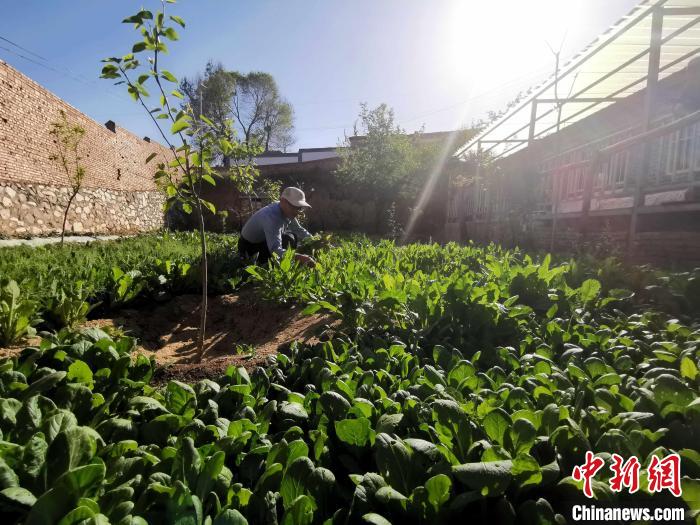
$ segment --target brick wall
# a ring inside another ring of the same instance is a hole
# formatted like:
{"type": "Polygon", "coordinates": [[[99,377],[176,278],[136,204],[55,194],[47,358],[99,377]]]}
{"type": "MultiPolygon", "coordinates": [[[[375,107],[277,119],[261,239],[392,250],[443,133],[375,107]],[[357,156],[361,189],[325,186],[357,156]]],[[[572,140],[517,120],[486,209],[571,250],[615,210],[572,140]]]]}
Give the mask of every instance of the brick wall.
{"type": "Polygon", "coordinates": [[[56,211],[62,211],[69,180],[59,164],[50,158],[59,151],[50,132],[52,123],[60,120],[62,110],[70,124],[77,124],[86,130],[79,147],[79,154],[86,171],[80,203],[69,215],[69,230],[77,232],[104,233],[131,233],[159,228],[163,226],[162,198],[153,181],[153,173],[159,157],[165,160],[168,150],[156,142],[149,142],[117,126],[114,131],[94,121],[4,62],[0,60],[0,219],[0,236],[51,235],[60,230],[60,221],[56,221],[56,211]],[[153,152],[158,157],[146,166],[145,160],[153,152]]]}

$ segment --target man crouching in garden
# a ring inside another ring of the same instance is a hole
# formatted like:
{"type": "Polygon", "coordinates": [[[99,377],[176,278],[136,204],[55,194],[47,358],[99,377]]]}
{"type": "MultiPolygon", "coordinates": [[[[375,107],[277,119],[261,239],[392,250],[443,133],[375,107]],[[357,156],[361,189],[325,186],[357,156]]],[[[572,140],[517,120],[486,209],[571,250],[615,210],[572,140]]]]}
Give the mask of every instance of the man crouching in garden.
{"type": "MultiPolygon", "coordinates": [[[[287,187],[282,192],[279,202],[272,203],[259,210],[251,216],[242,229],[238,245],[239,254],[244,257],[252,257],[256,255],[258,264],[265,264],[274,252],[281,258],[284,254],[284,250],[288,248],[296,248],[298,242],[312,235],[300,225],[296,218],[305,208],[311,208],[306,201],[304,192],[297,187],[287,187]]],[[[301,254],[295,254],[296,259],[303,264],[314,267],[315,262],[312,257],[301,254]]]]}

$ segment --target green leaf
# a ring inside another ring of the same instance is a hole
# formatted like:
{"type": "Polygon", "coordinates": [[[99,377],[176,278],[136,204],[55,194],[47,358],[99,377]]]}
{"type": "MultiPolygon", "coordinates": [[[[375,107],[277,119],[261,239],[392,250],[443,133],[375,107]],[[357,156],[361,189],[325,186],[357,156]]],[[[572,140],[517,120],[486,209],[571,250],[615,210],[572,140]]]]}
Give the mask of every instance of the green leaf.
{"type": "Polygon", "coordinates": [[[282,479],[284,467],[279,463],[273,463],[272,465],[268,465],[266,470],[258,479],[256,483],[254,492],[259,493],[265,493],[268,491],[278,492],[279,490],[280,483],[282,479]]]}
{"type": "Polygon", "coordinates": [[[309,496],[301,495],[292,503],[291,507],[285,513],[282,520],[281,525],[311,525],[313,521],[315,506],[313,501],[309,496]]]}
{"type": "Polygon", "coordinates": [[[211,525],[248,525],[248,522],[242,514],[238,510],[232,509],[226,509],[216,516],[211,525]]]}
{"type": "Polygon", "coordinates": [[[375,498],[383,507],[387,507],[392,514],[397,514],[399,515],[406,511],[408,502],[408,498],[400,492],[390,486],[381,486],[375,493],[375,498]]]}
{"type": "Polygon", "coordinates": [[[80,467],[67,472],[59,478],[53,488],[46,492],[36,501],[29,514],[25,523],[29,525],[52,525],[58,522],[71,508],[73,503],[89,489],[104,480],[106,470],[103,462],[97,460],[98,462],[80,467]]]}
{"type": "Polygon", "coordinates": [[[537,432],[534,426],[529,420],[522,418],[515,421],[511,430],[511,436],[516,455],[524,452],[528,452],[534,443],[537,435],[537,432]]]}
{"type": "Polygon", "coordinates": [[[367,513],[362,516],[363,522],[373,525],[392,525],[391,522],[382,516],[376,513],[367,513]]]}
{"type": "Polygon", "coordinates": [[[48,443],[51,443],[60,432],[68,430],[78,426],[77,419],[73,413],[67,410],[59,409],[57,412],[52,414],[44,420],[41,428],[45,435],[48,443]]]}
{"type": "Polygon", "coordinates": [[[696,376],[698,375],[698,371],[697,367],[693,361],[688,357],[683,357],[680,366],[680,370],[681,376],[687,378],[691,380],[695,380],[696,376]]]}
{"type": "Polygon", "coordinates": [[[36,497],[28,490],[18,486],[4,488],[0,493],[0,505],[4,502],[10,503],[29,508],[33,506],[36,502],[36,497]]]}
{"type": "Polygon", "coordinates": [[[382,414],[379,418],[377,422],[376,432],[381,433],[392,434],[396,432],[402,421],[404,416],[401,412],[397,414],[382,414]]]}
{"type": "Polygon", "coordinates": [[[483,496],[493,496],[503,493],[509,485],[512,478],[512,472],[513,462],[509,460],[500,460],[502,461],[470,463],[459,465],[452,467],[452,472],[456,479],[467,487],[474,490],[478,490],[483,496]]]}
{"type": "Polygon", "coordinates": [[[432,477],[425,482],[425,487],[427,491],[429,501],[433,506],[433,508],[437,511],[449,500],[452,483],[449,477],[443,474],[439,474],[432,477]]]}
{"type": "Polygon", "coordinates": [[[176,83],[179,81],[177,79],[170,71],[166,70],[161,70],[160,73],[162,77],[163,78],[171,82],[176,83]]]}
{"type": "Polygon", "coordinates": [[[86,506],[79,506],[72,510],[61,519],[58,523],[58,525],[75,525],[83,523],[86,521],[89,523],[94,523],[94,519],[96,514],[92,509],[86,506]]]}
{"type": "Polygon", "coordinates": [[[5,461],[1,456],[0,459],[0,489],[5,489],[19,486],[19,479],[17,475],[14,471],[5,461]]]}
{"type": "Polygon", "coordinates": [[[95,437],[95,431],[86,427],[74,427],[64,431],[60,432],[49,446],[47,454],[47,470],[48,482],[51,484],[59,477],[68,471],[76,468],[87,463],[95,456],[97,449],[97,441],[95,437]]]}
{"type": "Polygon", "coordinates": [[[47,392],[55,386],[66,377],[66,372],[60,371],[45,375],[30,384],[29,388],[23,391],[19,397],[21,400],[25,400],[35,395],[47,392]]]}
{"type": "Polygon", "coordinates": [[[181,17],[173,15],[170,15],[170,19],[184,28],[185,26],[185,22],[181,17]]]}
{"type": "Polygon", "coordinates": [[[335,422],[335,428],[338,438],[342,441],[350,445],[358,447],[363,447],[370,443],[371,429],[371,423],[368,418],[351,419],[347,419],[335,422]]]}
{"type": "Polygon", "coordinates": [[[491,440],[503,446],[505,434],[511,424],[510,418],[504,410],[500,409],[497,409],[490,412],[484,417],[483,422],[484,429],[491,440]]]}
{"type": "Polygon", "coordinates": [[[147,164],[157,156],[157,153],[153,152],[155,153],[151,153],[147,158],[145,162],[147,164]]]}
{"type": "Polygon", "coordinates": [[[206,208],[213,214],[216,214],[216,208],[214,204],[208,201],[201,199],[200,200],[201,204],[206,208]]]}
{"type": "Polygon", "coordinates": [[[599,294],[601,289],[601,285],[599,281],[595,279],[586,279],[582,284],[578,291],[579,296],[582,302],[586,303],[593,300],[597,298],[599,294]]]}
{"type": "Polygon", "coordinates": [[[168,27],[163,33],[165,37],[172,41],[177,41],[179,38],[179,36],[175,29],[168,27]]]}
{"type": "Polygon", "coordinates": [[[226,457],[226,454],[222,451],[217,451],[207,460],[199,476],[195,492],[200,499],[204,499],[213,488],[218,477],[222,471],[226,457]]]}
{"type": "Polygon", "coordinates": [[[285,508],[290,508],[300,495],[308,493],[308,489],[307,484],[314,470],[313,462],[307,457],[298,457],[292,461],[284,473],[280,489],[280,493],[284,502],[285,508]]]}
{"type": "Polygon", "coordinates": [[[653,386],[654,398],[659,405],[669,404],[673,404],[681,406],[686,406],[696,399],[696,394],[678,378],[669,374],[661,374],[656,378],[654,388],[653,386]]]}
{"type": "Polygon", "coordinates": [[[543,477],[542,471],[537,461],[533,457],[523,454],[515,458],[513,462],[512,474],[517,480],[518,487],[522,488],[530,485],[534,485],[538,484],[542,481],[543,477]]]}
{"type": "Polygon", "coordinates": [[[171,129],[171,134],[175,134],[184,130],[190,127],[190,124],[187,117],[182,117],[177,120],[172,124],[171,129]]]}
{"type": "Polygon", "coordinates": [[[168,382],[165,394],[165,406],[169,412],[191,419],[194,415],[197,403],[196,395],[192,387],[182,382],[173,380],[168,382]]]}
{"type": "Polygon", "coordinates": [[[404,493],[410,493],[415,485],[410,452],[404,443],[400,440],[386,434],[382,433],[376,435],[374,446],[375,450],[376,462],[380,470],[380,474],[392,485],[404,493]]]}
{"type": "Polygon", "coordinates": [[[85,384],[88,388],[92,388],[94,384],[92,371],[88,365],[84,361],[76,360],[69,366],[68,370],[67,379],[80,383],[85,384]]]}
{"type": "Polygon", "coordinates": [[[338,420],[344,418],[351,406],[348,400],[340,394],[334,391],[326,391],[321,394],[319,401],[325,415],[332,420],[338,420]]]}
{"type": "Polygon", "coordinates": [[[683,477],[681,480],[682,497],[690,509],[697,510],[700,505],[700,480],[683,477]]]}

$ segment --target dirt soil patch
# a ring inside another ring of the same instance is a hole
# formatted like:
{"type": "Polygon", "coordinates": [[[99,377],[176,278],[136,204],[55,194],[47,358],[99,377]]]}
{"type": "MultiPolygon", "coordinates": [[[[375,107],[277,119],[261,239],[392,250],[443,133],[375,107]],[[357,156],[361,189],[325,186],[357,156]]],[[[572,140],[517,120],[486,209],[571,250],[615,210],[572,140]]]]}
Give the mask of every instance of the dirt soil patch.
{"type": "Polygon", "coordinates": [[[200,317],[200,296],[190,295],[179,296],[167,303],[146,309],[121,310],[116,317],[89,321],[84,326],[120,329],[139,340],[139,352],[154,356],[159,366],[155,379],[160,383],[173,378],[189,382],[207,378],[215,378],[223,374],[229,365],[242,366],[251,369],[264,364],[268,357],[293,341],[313,342],[315,338],[332,319],[327,316],[318,315],[302,316],[300,307],[280,305],[263,301],[249,291],[237,295],[224,295],[209,298],[204,360],[200,363],[196,362],[197,354],[196,344],[200,317]]]}
{"type": "MultiPolygon", "coordinates": [[[[96,327],[123,332],[138,339],[138,351],[156,359],[158,366],[154,380],[159,384],[171,379],[193,382],[205,378],[218,378],[231,365],[252,369],[265,363],[267,358],[293,341],[314,343],[315,339],[333,319],[324,315],[303,316],[300,307],[265,302],[255,295],[252,289],[238,294],[209,297],[204,360],[198,364],[196,343],[200,318],[200,295],[181,295],[166,303],[135,309],[123,309],[112,317],[87,321],[82,327],[96,327]]],[[[15,355],[27,346],[38,345],[40,338],[32,338],[20,345],[0,349],[0,358],[15,355]]]]}
{"type": "Polygon", "coordinates": [[[13,345],[6,347],[0,347],[0,359],[11,358],[20,353],[24,349],[31,346],[37,346],[41,343],[41,338],[37,336],[33,336],[25,339],[19,344],[13,345]]]}

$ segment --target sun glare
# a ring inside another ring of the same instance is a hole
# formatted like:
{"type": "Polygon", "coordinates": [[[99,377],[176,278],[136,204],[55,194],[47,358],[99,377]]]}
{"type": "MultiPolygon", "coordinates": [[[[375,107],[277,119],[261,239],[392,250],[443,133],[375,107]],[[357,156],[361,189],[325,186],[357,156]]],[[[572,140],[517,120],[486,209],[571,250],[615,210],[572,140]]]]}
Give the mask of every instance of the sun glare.
{"type": "Polygon", "coordinates": [[[496,83],[504,79],[512,78],[514,69],[524,69],[529,61],[541,63],[543,55],[549,53],[547,43],[557,50],[566,34],[567,10],[579,4],[581,0],[508,0],[480,1],[458,1],[454,3],[447,22],[445,57],[452,66],[456,81],[496,83]]]}

